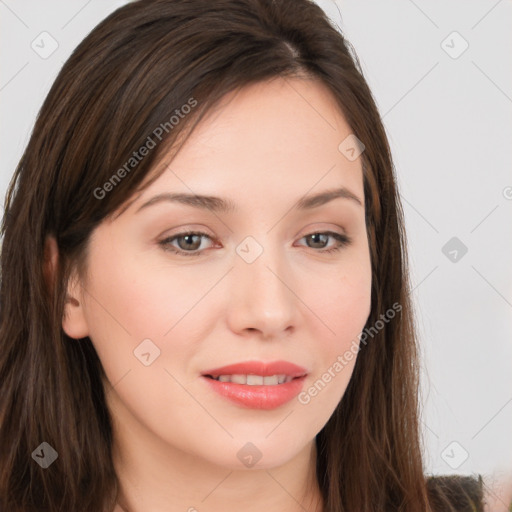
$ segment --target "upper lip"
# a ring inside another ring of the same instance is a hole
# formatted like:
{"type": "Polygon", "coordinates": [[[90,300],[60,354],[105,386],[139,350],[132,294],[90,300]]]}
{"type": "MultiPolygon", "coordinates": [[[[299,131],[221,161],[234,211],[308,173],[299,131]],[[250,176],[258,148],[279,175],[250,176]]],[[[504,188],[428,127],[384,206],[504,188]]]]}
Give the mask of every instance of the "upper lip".
{"type": "Polygon", "coordinates": [[[246,361],[212,369],[202,372],[202,375],[207,376],[217,377],[221,375],[232,375],[236,374],[247,375],[257,375],[264,376],[283,375],[294,377],[300,377],[307,374],[307,369],[287,361],[274,361],[270,362],[254,361],[246,361]]]}

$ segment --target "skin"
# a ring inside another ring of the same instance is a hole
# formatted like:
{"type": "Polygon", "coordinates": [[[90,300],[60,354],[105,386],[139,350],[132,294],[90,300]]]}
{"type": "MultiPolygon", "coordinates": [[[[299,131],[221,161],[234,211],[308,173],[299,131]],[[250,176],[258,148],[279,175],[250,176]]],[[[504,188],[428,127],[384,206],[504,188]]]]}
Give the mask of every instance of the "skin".
{"type": "Polygon", "coordinates": [[[108,377],[107,400],[114,422],[114,461],[122,490],[116,512],[126,509],[131,512],[208,511],[321,511],[322,505],[314,470],[316,458],[315,438],[343,396],[355,365],[355,357],[306,405],[295,399],[276,409],[263,411],[240,407],[210,390],[200,375],[206,369],[249,360],[287,360],[308,369],[304,390],[310,388],[359,337],[371,310],[371,267],[364,213],[364,196],[361,158],[349,162],[337,147],[352,132],[326,87],[315,80],[281,79],[249,86],[224,98],[221,107],[204,120],[166,170],[118,219],[103,222],[92,234],[86,281],[70,280],[63,330],[74,339],[90,336],[108,377]],[[136,212],[144,202],[165,191],[215,195],[235,201],[238,212],[219,213],[165,201],[136,212]],[[341,197],[306,212],[290,209],[301,197],[341,186],[348,188],[363,204],[341,197]],[[189,241],[177,238],[170,245],[184,251],[203,253],[197,257],[180,256],[164,250],[158,242],[189,229],[203,231],[207,236],[189,241]],[[236,247],[249,235],[264,249],[261,255],[250,265],[236,253],[236,247]],[[147,367],[134,356],[133,350],[148,337],[160,350],[160,355],[147,367]],[[249,440],[263,455],[257,464],[248,469],[236,455],[249,440]],[[311,234],[329,231],[348,235],[353,241],[335,253],[320,252],[339,245],[334,237],[304,238],[311,234]]]}
{"type": "Polygon", "coordinates": [[[485,512],[512,512],[512,472],[509,470],[496,470],[493,474],[486,477],[484,477],[485,512]]]}

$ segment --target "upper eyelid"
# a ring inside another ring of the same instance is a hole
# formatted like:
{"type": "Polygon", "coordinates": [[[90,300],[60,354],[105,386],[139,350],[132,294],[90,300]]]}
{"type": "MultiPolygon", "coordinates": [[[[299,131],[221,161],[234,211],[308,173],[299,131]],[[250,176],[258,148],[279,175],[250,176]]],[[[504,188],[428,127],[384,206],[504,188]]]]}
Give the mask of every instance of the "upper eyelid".
{"type": "MultiPolygon", "coordinates": [[[[197,228],[184,226],[176,229],[181,229],[181,231],[167,235],[162,239],[165,239],[182,236],[189,234],[197,234],[204,235],[214,240],[218,239],[215,235],[211,235],[207,232],[206,228],[202,226],[197,228]]],[[[307,226],[303,229],[307,231],[301,236],[301,238],[310,234],[317,233],[322,233],[331,232],[342,235],[348,236],[346,228],[340,225],[336,227],[318,227],[316,228],[307,226]],[[336,229],[342,230],[341,232],[337,232],[336,229]]],[[[332,226],[333,223],[325,223],[322,224],[328,224],[332,226]]],[[[319,224],[314,222],[309,225],[319,224]]]]}

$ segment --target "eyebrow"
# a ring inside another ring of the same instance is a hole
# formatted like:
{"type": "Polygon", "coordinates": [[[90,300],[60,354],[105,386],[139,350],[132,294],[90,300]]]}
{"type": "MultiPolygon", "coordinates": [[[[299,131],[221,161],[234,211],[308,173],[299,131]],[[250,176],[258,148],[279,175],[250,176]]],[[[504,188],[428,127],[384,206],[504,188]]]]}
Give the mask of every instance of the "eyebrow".
{"type": "MultiPolygon", "coordinates": [[[[163,202],[171,202],[191,206],[197,208],[211,210],[215,212],[226,213],[237,212],[236,204],[230,200],[214,196],[180,193],[162,193],[152,198],[138,208],[136,213],[150,206],[163,202]]],[[[349,200],[357,204],[362,207],[363,203],[355,194],[345,187],[328,190],[312,195],[303,197],[296,202],[294,208],[300,210],[307,210],[315,208],[325,204],[335,199],[341,198],[349,200]]]]}

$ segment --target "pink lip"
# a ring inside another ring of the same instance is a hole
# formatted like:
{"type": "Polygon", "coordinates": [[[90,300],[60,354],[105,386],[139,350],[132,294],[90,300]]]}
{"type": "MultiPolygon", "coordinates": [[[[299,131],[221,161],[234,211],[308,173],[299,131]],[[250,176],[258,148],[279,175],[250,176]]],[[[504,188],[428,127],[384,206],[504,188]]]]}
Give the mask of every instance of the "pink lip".
{"type": "Polygon", "coordinates": [[[248,361],[202,372],[202,377],[214,391],[237,404],[248,408],[266,410],[273,409],[285,404],[299,394],[302,388],[307,372],[304,368],[285,361],[279,361],[268,363],[253,361],[248,361]],[[217,381],[207,376],[232,375],[237,374],[269,376],[281,374],[294,377],[292,381],[276,385],[248,385],[217,381]]]}
{"type": "Polygon", "coordinates": [[[273,409],[285,404],[291,400],[300,393],[306,376],[298,377],[287,383],[270,386],[271,385],[250,385],[238,384],[227,382],[221,382],[208,377],[202,376],[202,377],[214,391],[234,402],[245,407],[255,409],[273,409]]]}
{"type": "Polygon", "coordinates": [[[241,374],[246,375],[250,374],[254,375],[269,376],[283,374],[293,377],[299,377],[304,376],[308,371],[304,368],[286,361],[276,361],[267,363],[259,361],[247,361],[209,370],[202,372],[202,375],[209,375],[217,378],[220,375],[226,375],[241,374]]]}

